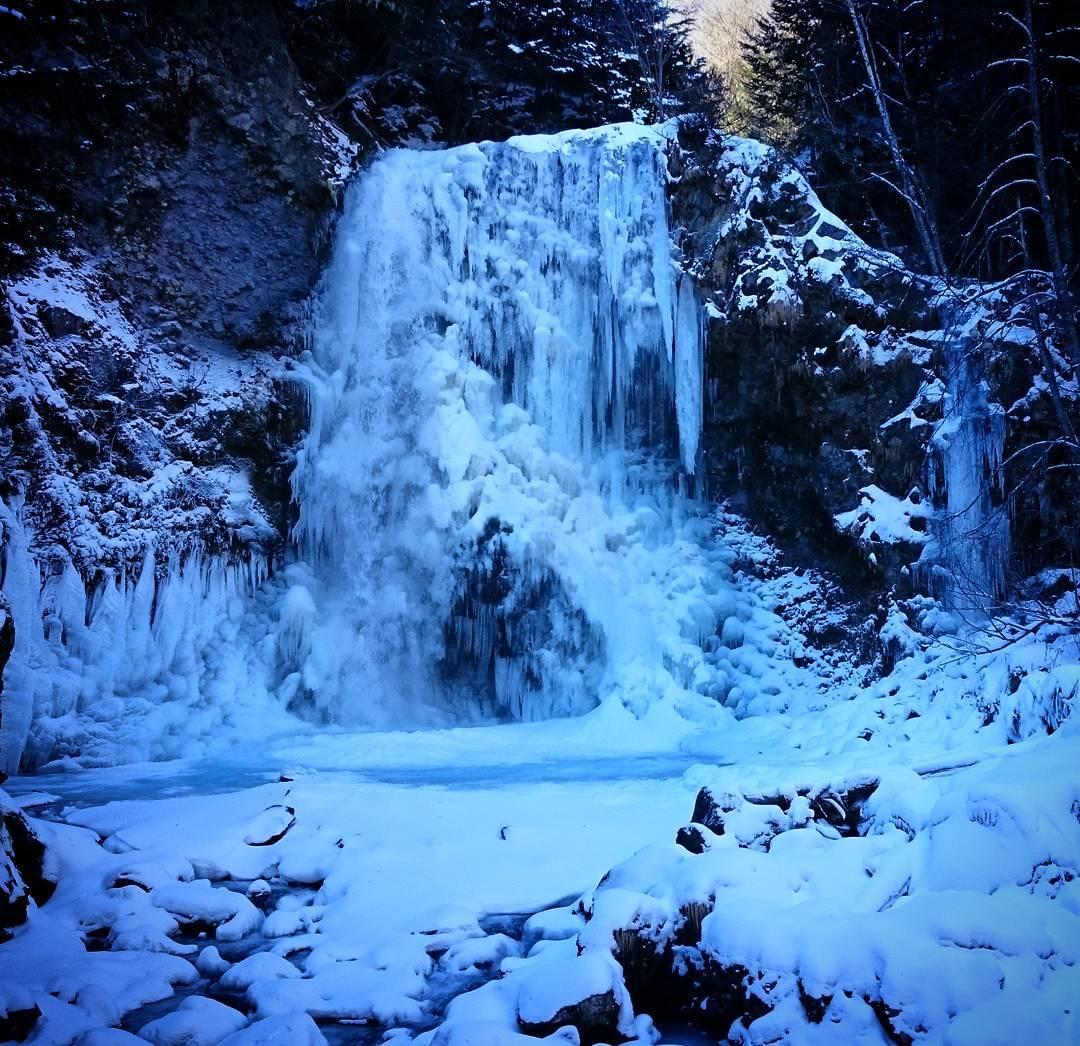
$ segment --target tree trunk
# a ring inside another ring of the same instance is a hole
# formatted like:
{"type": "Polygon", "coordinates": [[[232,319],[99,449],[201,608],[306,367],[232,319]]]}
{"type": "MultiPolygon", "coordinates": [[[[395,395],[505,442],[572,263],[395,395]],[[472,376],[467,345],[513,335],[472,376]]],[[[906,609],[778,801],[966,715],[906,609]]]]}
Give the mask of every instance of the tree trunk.
{"type": "Polygon", "coordinates": [[[1051,189],[1046,155],[1040,86],[1032,0],[1024,0],[1024,14],[1027,84],[1031,113],[1033,148],[1039,197],[1039,210],[1043,226],[1057,306],[1058,319],[1065,336],[1072,366],[1080,371],[1080,334],[1077,329],[1076,313],[1063,254],[1051,189]]]}
{"type": "Polygon", "coordinates": [[[932,218],[926,198],[915,172],[905,158],[893,126],[867,27],[857,0],[844,0],[851,20],[871,91],[893,163],[899,177],[901,192],[911,212],[923,253],[932,274],[936,276],[946,276],[947,269],[935,223],[932,218]]]}

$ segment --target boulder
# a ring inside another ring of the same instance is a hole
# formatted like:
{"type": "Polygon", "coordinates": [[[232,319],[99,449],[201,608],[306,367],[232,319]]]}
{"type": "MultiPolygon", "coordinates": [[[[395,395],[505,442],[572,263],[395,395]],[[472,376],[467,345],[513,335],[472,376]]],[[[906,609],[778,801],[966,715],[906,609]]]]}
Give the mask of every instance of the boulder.
{"type": "Polygon", "coordinates": [[[729,796],[719,796],[715,794],[707,787],[702,787],[698,793],[690,820],[694,824],[703,826],[718,835],[724,834],[724,814],[732,812],[739,804],[737,798],[729,796]]]}
{"type": "Polygon", "coordinates": [[[46,848],[27,818],[6,793],[0,790],[0,942],[10,939],[12,929],[25,923],[31,899],[40,906],[46,903],[56,889],[56,882],[48,872],[46,848]]]}
{"type": "Polygon", "coordinates": [[[624,1039],[619,1030],[621,1000],[625,993],[617,967],[610,955],[586,954],[539,963],[529,969],[518,991],[517,1012],[519,1025],[526,1034],[543,1038],[569,1026],[576,1029],[584,1046],[602,1042],[615,1042],[624,1039]]]}
{"type": "Polygon", "coordinates": [[[676,836],[676,844],[693,854],[701,854],[711,848],[706,835],[707,829],[695,824],[690,824],[679,829],[676,836]]]}

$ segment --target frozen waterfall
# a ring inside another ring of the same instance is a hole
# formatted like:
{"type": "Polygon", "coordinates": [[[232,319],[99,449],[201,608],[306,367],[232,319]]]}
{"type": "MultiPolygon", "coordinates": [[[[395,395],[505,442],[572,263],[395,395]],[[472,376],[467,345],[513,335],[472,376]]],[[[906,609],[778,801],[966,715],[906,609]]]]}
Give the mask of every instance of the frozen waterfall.
{"type": "Polygon", "coordinates": [[[947,378],[943,417],[935,429],[928,459],[928,482],[940,507],[934,526],[935,541],[928,551],[928,559],[938,565],[938,581],[930,587],[952,608],[975,617],[987,611],[1004,595],[1011,545],[1010,522],[1004,484],[1003,461],[1006,436],[1005,408],[991,399],[978,338],[970,329],[978,317],[942,297],[939,306],[950,318],[956,334],[943,340],[942,356],[947,378]]]}
{"type": "Polygon", "coordinates": [[[703,355],[701,309],[691,282],[673,262],[667,199],[666,137],[661,130],[626,126],[465,146],[441,152],[394,151],[383,155],[351,187],[316,313],[310,351],[298,373],[308,397],[312,422],[294,473],[297,563],[290,568],[277,645],[281,697],[337,721],[380,726],[436,723],[492,715],[528,719],[584,712],[605,689],[628,685],[630,668],[672,674],[715,622],[700,569],[690,584],[701,549],[684,535],[682,487],[698,466],[703,355]]]}

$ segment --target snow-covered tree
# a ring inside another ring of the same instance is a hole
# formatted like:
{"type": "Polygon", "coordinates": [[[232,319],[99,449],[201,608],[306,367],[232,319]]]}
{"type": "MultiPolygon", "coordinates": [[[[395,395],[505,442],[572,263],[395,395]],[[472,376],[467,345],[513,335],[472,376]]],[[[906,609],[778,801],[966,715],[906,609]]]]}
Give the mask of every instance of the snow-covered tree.
{"type": "Polygon", "coordinates": [[[1013,219],[1017,187],[1028,218],[1028,247],[1036,264],[1055,272],[1059,296],[1071,279],[1072,242],[1077,236],[1077,215],[1069,200],[1075,193],[1080,130],[1076,17],[1063,4],[1048,0],[1012,0],[996,6],[973,0],[774,0],[768,16],[750,33],[746,48],[751,130],[802,158],[827,200],[865,232],[895,250],[906,251],[924,269],[1002,278],[1024,264],[1013,219]],[[1042,189],[1037,168],[1041,150],[1045,172],[1042,189]],[[1061,265],[1054,262],[1054,239],[1060,247],[1061,265]]]}
{"type": "Polygon", "coordinates": [[[689,24],[674,13],[665,0],[552,0],[543,4],[523,4],[506,0],[430,0],[394,7],[328,1],[296,11],[293,16],[301,57],[336,118],[359,138],[382,144],[412,140],[460,141],[534,131],[549,131],[630,119],[659,119],[701,107],[709,81],[688,43],[689,24]]]}

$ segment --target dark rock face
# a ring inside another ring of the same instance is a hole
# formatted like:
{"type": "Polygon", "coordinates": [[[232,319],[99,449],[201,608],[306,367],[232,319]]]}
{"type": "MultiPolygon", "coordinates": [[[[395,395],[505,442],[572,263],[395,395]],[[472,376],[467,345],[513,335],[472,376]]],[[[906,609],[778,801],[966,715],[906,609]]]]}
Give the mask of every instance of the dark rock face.
{"type": "Polygon", "coordinates": [[[832,1000],[833,995],[814,996],[808,993],[800,980],[798,987],[800,1003],[810,1023],[819,1025],[824,1019],[832,1000]]]}
{"type": "Polygon", "coordinates": [[[771,1009],[755,989],[758,980],[746,968],[738,964],[722,965],[710,960],[705,960],[699,978],[695,978],[692,991],[690,1012],[695,1013],[701,1026],[719,1036],[726,1036],[737,1020],[748,1026],[771,1009]]]}
{"type": "Polygon", "coordinates": [[[878,780],[872,780],[853,786],[844,791],[825,790],[812,796],[810,801],[811,807],[817,819],[830,825],[838,830],[840,834],[848,836],[860,834],[860,826],[863,806],[877,789],[878,780]]]}
{"type": "Polygon", "coordinates": [[[723,815],[734,808],[732,804],[716,797],[708,787],[702,787],[698,793],[691,816],[691,823],[701,825],[718,835],[722,835],[724,831],[723,815]]]}
{"type": "Polygon", "coordinates": [[[597,1043],[619,1041],[622,1037],[618,1031],[619,1006],[613,990],[591,996],[573,1005],[561,1008],[549,1021],[538,1023],[520,1022],[522,1030],[527,1034],[542,1038],[549,1036],[566,1026],[577,1028],[582,1046],[592,1046],[597,1043]]]}
{"type": "Polygon", "coordinates": [[[10,844],[8,840],[3,839],[3,849],[0,853],[0,944],[12,937],[11,930],[25,922],[29,904],[29,894],[14,862],[13,857],[9,852],[10,844]]]}
{"type": "Polygon", "coordinates": [[[701,854],[710,848],[704,829],[696,824],[690,824],[679,829],[676,835],[675,843],[692,854],[701,854]]]}
{"type": "Polygon", "coordinates": [[[331,204],[327,182],[333,175],[327,128],[314,120],[272,6],[233,0],[173,5],[153,1],[134,4],[103,3],[84,10],[49,2],[23,4],[23,19],[5,19],[3,58],[24,71],[0,84],[0,133],[16,146],[2,160],[13,191],[3,199],[10,241],[9,271],[23,268],[37,250],[80,247],[111,260],[116,292],[132,296],[139,312],[165,301],[183,324],[215,329],[230,321],[239,329],[265,309],[274,312],[305,295],[319,268],[311,243],[331,204]],[[53,235],[34,235],[34,206],[51,216],[53,235]]]}
{"type": "MultiPolygon", "coordinates": [[[[0,591],[0,727],[2,727],[3,691],[3,673],[14,648],[15,640],[15,629],[14,620],[6,597],[0,591]]],[[[6,775],[0,774],[0,785],[4,780],[6,775]]]]}
{"type": "Polygon", "coordinates": [[[616,931],[616,957],[623,969],[625,984],[637,1012],[645,1012],[662,1025],[664,1020],[690,1021],[703,1031],[715,1035],[718,1041],[725,1039],[735,1022],[741,1020],[747,1025],[771,1010],[759,988],[760,978],[740,964],[722,965],[699,951],[701,920],[709,911],[705,906],[693,906],[701,910],[684,913],[687,919],[676,934],[675,947],[669,943],[659,948],[642,930],[616,931]]]}
{"type": "Polygon", "coordinates": [[[901,1011],[891,1006],[882,999],[866,997],[866,1001],[876,1016],[887,1040],[897,1046],[912,1046],[914,1039],[911,1035],[895,1026],[895,1019],[901,1015],[901,1011]]]}
{"type": "Polygon", "coordinates": [[[292,63],[283,26],[272,5],[226,2],[67,5],[36,1],[22,6],[25,17],[5,19],[0,63],[24,71],[0,82],[0,178],[8,188],[0,199],[0,264],[7,282],[0,312],[0,496],[22,495],[40,545],[56,542],[90,579],[101,566],[131,563],[159,527],[159,549],[198,547],[240,555],[275,547],[288,522],[289,448],[303,419],[298,400],[277,381],[277,358],[294,350],[302,309],[320,270],[330,219],[354,150],[317,114],[292,63]],[[256,496],[243,517],[226,521],[229,483],[212,469],[246,472],[256,496]],[[146,512],[146,491],[154,478],[154,511],[146,512]]]}
{"type": "Polygon", "coordinates": [[[707,141],[684,130],[685,156],[676,157],[672,209],[685,258],[711,308],[707,334],[704,454],[708,497],[724,499],[764,528],[796,565],[814,565],[837,577],[848,595],[874,614],[884,596],[900,601],[930,588],[929,570],[913,568],[930,538],[930,519],[946,507],[944,456],[931,438],[943,416],[945,391],[957,368],[947,360],[947,345],[963,338],[969,369],[987,384],[989,402],[1005,416],[1004,476],[980,476],[991,504],[1007,511],[1012,537],[1011,571],[1020,577],[1075,561],[1080,544],[1075,518],[1078,472],[1066,464],[1061,432],[1023,302],[1032,288],[1018,284],[990,295],[959,289],[979,303],[977,316],[938,296],[939,288],[884,252],[869,249],[827,212],[794,169],[769,149],[736,140],[707,141]],[[872,502],[883,492],[907,517],[901,534],[879,527],[872,502]]]}
{"type": "Polygon", "coordinates": [[[43,905],[50,899],[56,888],[56,882],[48,873],[46,848],[27,819],[1,790],[0,793],[0,943],[11,938],[13,929],[25,923],[31,899],[38,905],[43,905]]]}
{"type": "Polygon", "coordinates": [[[9,1009],[4,1013],[0,1013],[0,1035],[3,1041],[10,1041],[21,1042],[27,1039],[42,1014],[37,1004],[25,1009],[9,1009]]]}
{"type": "Polygon", "coordinates": [[[925,429],[882,425],[910,404],[928,374],[929,352],[904,341],[896,332],[930,323],[928,296],[899,264],[888,266],[885,255],[859,254],[853,234],[835,224],[790,166],[768,150],[687,142],[694,150],[673,196],[673,209],[685,252],[705,294],[714,304],[707,333],[705,442],[708,494],[727,498],[764,526],[796,562],[830,565],[855,592],[896,585],[905,566],[918,556],[919,548],[876,545],[874,565],[852,537],[839,532],[833,517],[858,505],[860,489],[874,482],[902,498],[921,483],[925,429]]]}

